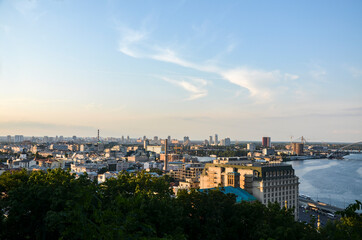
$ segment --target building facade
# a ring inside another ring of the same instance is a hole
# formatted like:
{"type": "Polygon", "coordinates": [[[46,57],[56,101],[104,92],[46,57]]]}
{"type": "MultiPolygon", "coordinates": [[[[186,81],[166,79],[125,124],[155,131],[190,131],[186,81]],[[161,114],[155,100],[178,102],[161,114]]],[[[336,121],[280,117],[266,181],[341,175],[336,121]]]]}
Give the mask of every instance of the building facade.
{"type": "Polygon", "coordinates": [[[271,147],[271,138],[269,137],[263,137],[262,140],[262,146],[267,148],[271,147]]]}
{"type": "Polygon", "coordinates": [[[206,164],[203,172],[200,177],[200,189],[229,186],[242,188],[254,196],[262,203],[266,205],[270,202],[277,202],[283,208],[286,204],[288,208],[294,208],[295,219],[298,219],[298,205],[299,185],[298,178],[295,174],[294,170],[291,165],[283,164],[263,164],[256,163],[252,164],[239,165],[225,164],[206,164]]]}
{"type": "Polygon", "coordinates": [[[292,143],[292,150],[294,154],[299,155],[303,155],[304,145],[303,143],[292,143]]]}

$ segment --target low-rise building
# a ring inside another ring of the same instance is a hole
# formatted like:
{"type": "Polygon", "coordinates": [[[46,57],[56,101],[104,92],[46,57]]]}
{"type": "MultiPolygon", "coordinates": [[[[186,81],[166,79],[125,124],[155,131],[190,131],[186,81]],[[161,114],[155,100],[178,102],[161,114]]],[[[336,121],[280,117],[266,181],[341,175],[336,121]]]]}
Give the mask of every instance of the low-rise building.
{"type": "Polygon", "coordinates": [[[180,169],[172,170],[169,172],[170,176],[174,178],[177,181],[184,181],[187,179],[196,179],[198,183],[199,179],[199,178],[204,168],[204,164],[200,163],[188,163],[186,164],[182,164],[182,166],[180,169]]]}

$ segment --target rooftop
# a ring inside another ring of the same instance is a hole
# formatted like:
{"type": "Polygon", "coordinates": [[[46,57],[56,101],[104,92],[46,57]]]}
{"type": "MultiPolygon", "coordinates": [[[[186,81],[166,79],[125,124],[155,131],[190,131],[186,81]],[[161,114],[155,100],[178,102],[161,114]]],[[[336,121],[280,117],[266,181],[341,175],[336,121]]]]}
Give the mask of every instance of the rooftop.
{"type": "Polygon", "coordinates": [[[201,189],[198,191],[204,192],[204,191],[220,189],[220,191],[221,191],[226,194],[235,194],[236,196],[236,202],[238,203],[244,201],[248,201],[248,202],[252,201],[256,201],[256,198],[243,189],[238,187],[235,187],[227,186],[225,187],[215,188],[201,189]]]}

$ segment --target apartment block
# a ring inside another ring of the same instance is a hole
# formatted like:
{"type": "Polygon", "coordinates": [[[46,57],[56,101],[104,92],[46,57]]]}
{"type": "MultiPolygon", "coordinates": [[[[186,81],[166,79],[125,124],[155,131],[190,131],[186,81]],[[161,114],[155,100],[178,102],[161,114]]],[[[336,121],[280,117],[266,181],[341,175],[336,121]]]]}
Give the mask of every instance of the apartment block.
{"type": "Polygon", "coordinates": [[[266,205],[270,202],[278,202],[283,208],[286,204],[288,208],[294,208],[295,219],[298,219],[298,205],[299,185],[298,178],[295,174],[294,170],[291,165],[283,164],[268,164],[254,163],[252,164],[239,165],[223,164],[206,164],[203,172],[200,177],[200,189],[229,186],[239,187],[245,190],[254,196],[262,203],[266,205]]]}

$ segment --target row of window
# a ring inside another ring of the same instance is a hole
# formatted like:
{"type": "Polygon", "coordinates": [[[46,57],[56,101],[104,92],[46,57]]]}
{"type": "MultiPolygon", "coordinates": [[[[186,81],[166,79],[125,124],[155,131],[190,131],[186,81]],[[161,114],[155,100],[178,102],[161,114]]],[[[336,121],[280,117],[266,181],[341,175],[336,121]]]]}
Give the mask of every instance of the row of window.
{"type": "MultiPolygon", "coordinates": [[[[266,198],[266,196],[270,197],[270,196],[272,197],[277,196],[281,196],[285,197],[283,196],[288,194],[284,194],[284,192],[280,192],[278,193],[274,193],[276,194],[272,193],[264,194],[264,198],[266,198]]],[[[294,198],[292,199],[294,199],[295,193],[295,191],[293,191],[293,195],[291,195],[292,193],[290,190],[289,195],[290,193],[289,198],[290,199],[294,198]]],[[[287,197],[288,199],[288,196],[287,197]]]]}
{"type": "Polygon", "coordinates": [[[285,184],[290,184],[297,183],[297,180],[295,179],[291,180],[287,180],[279,181],[275,181],[265,182],[265,186],[271,186],[285,184]]]}
{"type": "Polygon", "coordinates": [[[280,191],[287,190],[292,190],[293,188],[293,190],[297,187],[295,186],[283,186],[281,187],[275,187],[265,188],[265,190],[263,191],[268,192],[280,191]]]}
{"type": "MultiPolygon", "coordinates": [[[[274,198],[276,199],[272,198],[267,200],[268,199],[264,199],[264,201],[263,201],[265,205],[268,202],[273,202],[277,201],[278,202],[284,207],[285,202],[284,201],[286,200],[284,200],[279,197],[279,201],[278,200],[278,198],[274,198]]],[[[289,201],[287,199],[287,205],[290,206],[295,206],[296,201],[295,200],[289,201]]]]}
{"type": "Polygon", "coordinates": [[[266,172],[266,177],[270,177],[283,176],[287,175],[291,176],[289,175],[294,175],[294,171],[292,170],[285,170],[283,171],[278,171],[270,172],[266,172]]]}

